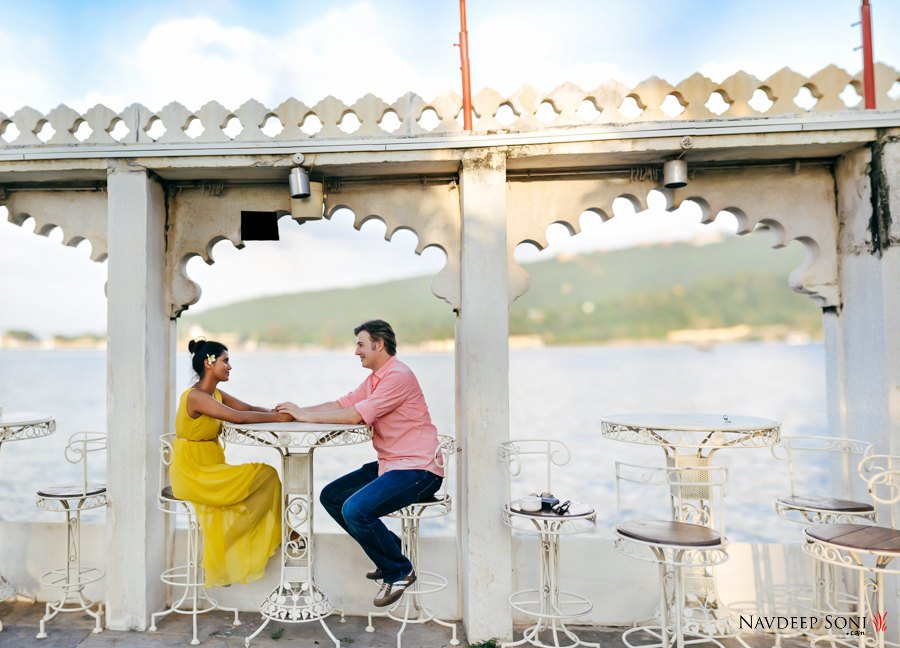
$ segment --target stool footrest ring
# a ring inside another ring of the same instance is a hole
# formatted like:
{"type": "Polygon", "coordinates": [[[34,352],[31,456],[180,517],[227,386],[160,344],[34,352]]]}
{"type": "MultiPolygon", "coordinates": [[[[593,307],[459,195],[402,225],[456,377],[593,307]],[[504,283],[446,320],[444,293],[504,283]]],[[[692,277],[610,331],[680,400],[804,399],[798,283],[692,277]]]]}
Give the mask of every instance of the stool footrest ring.
{"type": "Polygon", "coordinates": [[[66,591],[75,590],[81,590],[86,586],[102,579],[104,575],[104,571],[99,568],[88,567],[90,568],[82,568],[76,573],[72,573],[68,568],[58,568],[44,573],[40,576],[39,581],[44,586],[60,588],[66,591]]]}
{"type": "Polygon", "coordinates": [[[593,607],[592,602],[584,596],[568,592],[559,591],[555,601],[547,600],[541,590],[532,588],[514,592],[509,598],[509,603],[512,608],[526,615],[550,619],[570,619],[579,617],[589,613],[593,607]]]}

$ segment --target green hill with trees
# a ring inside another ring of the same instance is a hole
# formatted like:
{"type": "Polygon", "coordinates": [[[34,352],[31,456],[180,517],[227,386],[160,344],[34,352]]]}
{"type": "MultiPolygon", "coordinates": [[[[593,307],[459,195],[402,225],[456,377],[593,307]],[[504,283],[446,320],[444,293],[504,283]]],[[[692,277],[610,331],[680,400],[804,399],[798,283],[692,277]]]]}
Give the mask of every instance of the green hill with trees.
{"type": "MultiPolygon", "coordinates": [[[[799,243],[780,250],[771,249],[771,234],[757,233],[743,237],[730,237],[704,245],[682,243],[593,253],[526,264],[532,282],[530,290],[513,304],[510,311],[510,335],[537,335],[548,343],[595,343],[625,339],[664,339],[672,330],[720,328],[747,325],[755,337],[783,335],[796,330],[817,338],[821,335],[821,313],[812,300],[791,290],[786,281],[790,271],[802,263],[805,253],[799,243]]],[[[264,297],[183,315],[181,332],[195,323],[211,334],[231,333],[241,340],[276,345],[346,345],[353,325],[376,316],[390,321],[406,344],[453,337],[454,316],[448,304],[430,294],[431,277],[417,277],[358,287],[264,297]]]]}

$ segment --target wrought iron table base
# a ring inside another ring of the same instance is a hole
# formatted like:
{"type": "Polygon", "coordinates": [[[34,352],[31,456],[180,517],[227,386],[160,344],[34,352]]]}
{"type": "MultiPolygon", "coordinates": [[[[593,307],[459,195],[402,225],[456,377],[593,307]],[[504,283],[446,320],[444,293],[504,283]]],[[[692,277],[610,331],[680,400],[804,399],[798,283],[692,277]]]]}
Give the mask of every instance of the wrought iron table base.
{"type": "Polygon", "coordinates": [[[323,620],[335,611],[335,607],[315,582],[313,576],[313,560],[314,556],[312,532],[313,505],[312,500],[313,471],[312,452],[308,451],[301,454],[283,454],[282,541],[281,583],[261,604],[260,611],[264,619],[260,627],[245,639],[245,646],[249,648],[250,642],[260,634],[270,621],[285,623],[305,623],[319,621],[336,648],[340,648],[340,643],[323,620]]]}

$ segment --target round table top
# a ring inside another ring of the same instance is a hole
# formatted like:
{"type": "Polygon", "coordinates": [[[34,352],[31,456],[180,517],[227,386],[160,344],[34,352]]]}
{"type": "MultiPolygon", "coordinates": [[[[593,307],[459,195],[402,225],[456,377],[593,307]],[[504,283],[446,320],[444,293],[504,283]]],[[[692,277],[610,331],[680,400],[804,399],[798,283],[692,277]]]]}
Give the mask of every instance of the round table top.
{"type": "Polygon", "coordinates": [[[0,442],[4,442],[45,437],[55,432],[56,424],[54,418],[48,414],[27,411],[15,412],[4,412],[0,418],[0,442]]]}
{"type": "Polygon", "coordinates": [[[507,508],[511,514],[540,519],[545,519],[549,521],[563,521],[567,519],[589,517],[595,514],[595,509],[589,505],[581,502],[571,501],[567,512],[561,515],[549,509],[543,509],[536,511],[527,511],[519,509],[515,502],[507,504],[507,508]]]}
{"type": "Polygon", "coordinates": [[[630,427],[639,427],[657,430],[692,431],[715,431],[730,432],[753,431],[769,428],[780,428],[780,423],[766,418],[724,414],[702,413],[626,413],[624,414],[615,414],[602,417],[602,422],[630,427]]]}
{"type": "Polygon", "coordinates": [[[222,434],[226,442],[242,445],[275,447],[289,451],[293,449],[301,450],[319,447],[349,445],[367,442],[372,438],[372,428],[365,424],[313,423],[291,421],[248,424],[223,423],[222,434]]]}
{"type": "Polygon", "coordinates": [[[694,448],[757,447],[775,445],[780,439],[780,422],[760,417],[707,413],[627,413],[603,416],[601,420],[601,434],[608,438],[630,442],[694,448]]]}

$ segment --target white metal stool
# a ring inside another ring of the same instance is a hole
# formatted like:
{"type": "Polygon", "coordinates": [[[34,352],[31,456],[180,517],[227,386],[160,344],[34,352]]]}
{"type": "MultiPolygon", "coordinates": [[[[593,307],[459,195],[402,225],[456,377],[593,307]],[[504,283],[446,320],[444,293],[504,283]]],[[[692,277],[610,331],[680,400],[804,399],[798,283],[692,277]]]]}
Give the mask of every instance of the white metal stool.
{"type": "Polygon", "coordinates": [[[107,439],[106,434],[91,432],[79,432],[70,436],[65,449],[65,457],[71,463],[82,464],[82,479],[80,484],[69,486],[55,486],[42,489],[36,492],[36,506],[43,511],[62,512],[66,514],[66,545],[67,561],[64,567],[45,572],[39,579],[42,585],[62,589],[62,595],[59,600],[46,602],[45,614],[39,624],[38,639],[47,638],[46,623],[62,612],[84,612],[95,619],[94,633],[102,633],[102,603],[96,603],[98,609],[92,610],[95,603],[84,596],[84,587],[104,578],[103,570],[96,567],[82,567],[80,546],[81,516],[82,511],[104,507],[108,504],[106,484],[88,483],[88,455],[93,452],[105,451],[107,439]]]}
{"type": "Polygon", "coordinates": [[[499,446],[499,457],[507,466],[507,502],[503,511],[504,522],[514,531],[537,534],[540,556],[540,582],[538,587],[513,592],[509,598],[510,607],[524,614],[536,618],[536,622],[524,631],[522,639],[501,646],[514,646],[529,643],[540,648],[560,648],[560,636],[571,642],[566,647],[585,646],[599,647],[599,644],[584,642],[567,627],[565,622],[587,614],[592,610],[592,602],[584,596],[561,590],[560,540],[563,535],[590,532],[596,525],[596,514],[593,508],[583,503],[567,500],[552,508],[547,506],[537,511],[523,510],[518,499],[512,499],[509,478],[521,476],[523,467],[523,459],[538,459],[541,466],[540,493],[552,493],[551,473],[553,466],[567,465],[571,455],[566,445],[559,441],[538,439],[503,442],[499,446]],[[551,632],[553,644],[542,643],[541,632],[551,632]]]}
{"type": "Polygon", "coordinates": [[[169,474],[173,453],[173,442],[176,435],[171,433],[160,436],[160,493],[158,499],[158,507],[167,517],[167,527],[171,540],[168,563],[174,562],[176,522],[178,516],[184,516],[187,521],[187,534],[186,563],[175,565],[166,569],[161,573],[160,580],[176,592],[169,600],[174,601],[165,610],[152,614],[149,631],[153,632],[157,631],[157,619],[173,613],[192,616],[192,634],[191,645],[198,645],[198,615],[216,610],[220,610],[234,613],[233,626],[241,626],[237,608],[223,607],[209,595],[205,588],[205,575],[201,564],[202,550],[202,536],[196,514],[190,502],[175,497],[172,490],[169,474]]]}
{"type": "MultiPolygon", "coordinates": [[[[686,645],[705,644],[723,648],[719,639],[728,635],[728,628],[711,616],[687,614],[685,610],[688,599],[686,583],[692,571],[703,570],[724,563],[728,558],[722,511],[722,504],[727,482],[727,469],[719,467],[662,467],[640,466],[616,462],[617,516],[615,547],[623,554],[659,565],[660,601],[657,620],[625,630],[622,636],[623,643],[630,648],[682,648],[686,645]],[[637,497],[627,491],[630,485],[655,488],[656,492],[637,497]],[[652,643],[634,641],[634,634],[648,636],[652,643]]],[[[704,601],[713,605],[717,601],[704,601]]]]}
{"type": "MultiPolygon", "coordinates": [[[[787,462],[790,481],[790,494],[776,499],[775,510],[782,519],[805,525],[852,524],[874,524],[876,519],[875,504],[865,490],[864,483],[857,475],[857,467],[860,461],[872,455],[873,445],[865,441],[839,437],[786,436],[771,450],[774,456],[787,462]],[[813,482],[816,486],[800,486],[804,481],[813,482]]],[[[812,587],[789,587],[786,592],[786,606],[793,613],[821,618],[827,615],[851,617],[860,613],[857,607],[857,594],[852,587],[843,589],[839,586],[841,569],[839,565],[816,560],[813,567],[812,587]]],[[[807,631],[779,632],[778,638],[803,634],[814,636],[821,633],[819,628],[812,628],[807,631]]]]}
{"type": "Polygon", "coordinates": [[[857,580],[855,616],[844,617],[845,621],[833,618],[828,632],[812,638],[811,647],[816,648],[820,642],[828,644],[830,648],[837,646],[848,648],[898,648],[900,642],[887,640],[888,610],[896,604],[886,605],[886,593],[898,596],[897,591],[888,589],[885,577],[897,578],[900,574],[900,532],[895,508],[900,501],[900,456],[871,454],[859,461],[858,470],[873,500],[887,510],[888,525],[875,525],[844,523],[811,526],[804,529],[805,543],[802,548],[818,562],[854,571],[857,580]]]}
{"type": "Polygon", "coordinates": [[[401,551],[410,559],[418,579],[405,590],[404,596],[386,611],[369,613],[366,632],[374,632],[373,617],[386,617],[401,623],[397,636],[397,647],[401,648],[402,634],[408,624],[423,624],[431,621],[435,623],[452,629],[451,645],[459,645],[455,624],[437,618],[433,609],[428,607],[422,603],[421,597],[441,591],[448,586],[447,578],[437,573],[420,569],[419,550],[419,532],[421,520],[436,518],[448,515],[451,511],[451,498],[448,492],[448,476],[446,472],[450,463],[450,459],[456,452],[455,438],[445,435],[438,435],[439,445],[435,452],[435,462],[445,470],[445,476],[440,490],[431,499],[413,504],[390,514],[389,517],[401,520],[401,551]]]}

